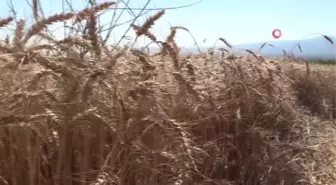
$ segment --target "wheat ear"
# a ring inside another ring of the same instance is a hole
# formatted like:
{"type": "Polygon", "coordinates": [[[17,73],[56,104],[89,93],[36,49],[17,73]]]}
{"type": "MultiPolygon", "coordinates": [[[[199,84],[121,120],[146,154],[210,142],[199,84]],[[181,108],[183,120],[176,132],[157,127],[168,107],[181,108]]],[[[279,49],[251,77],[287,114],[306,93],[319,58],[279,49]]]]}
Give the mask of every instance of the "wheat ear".
{"type": "Polygon", "coordinates": [[[117,4],[114,2],[106,2],[104,3],[103,3],[93,6],[89,8],[86,8],[80,11],[76,14],[77,18],[76,21],[80,21],[84,19],[85,19],[90,16],[91,12],[95,12],[95,13],[106,9],[110,7],[111,6],[117,4]]]}
{"type": "Polygon", "coordinates": [[[322,36],[332,44],[334,44],[333,40],[329,37],[325,35],[322,36]]]}
{"type": "Polygon", "coordinates": [[[53,16],[51,16],[45,19],[43,19],[32,25],[32,26],[27,33],[23,41],[23,43],[25,43],[33,36],[40,33],[46,26],[52,24],[56,22],[60,22],[63,21],[68,20],[74,16],[74,14],[72,13],[65,13],[63,14],[57,14],[53,16]]]}
{"type": "Polygon", "coordinates": [[[176,35],[176,28],[171,28],[170,34],[168,36],[166,40],[167,43],[171,43],[176,52],[178,52],[178,47],[175,40],[174,39],[176,35]]]}
{"type": "Polygon", "coordinates": [[[93,48],[97,58],[101,57],[100,56],[101,50],[99,43],[98,35],[97,34],[97,22],[95,12],[91,12],[90,18],[89,20],[88,31],[90,39],[91,44],[93,48]]]}
{"type": "Polygon", "coordinates": [[[196,46],[200,54],[201,52],[201,50],[195,38],[189,29],[186,28],[182,26],[175,26],[171,28],[174,29],[180,29],[185,31],[189,33],[189,34],[192,38],[194,42],[194,43],[196,46]]]}
{"type": "Polygon", "coordinates": [[[225,45],[231,49],[232,49],[232,45],[225,39],[223,38],[219,38],[219,40],[223,42],[225,45]]]}
{"type": "Polygon", "coordinates": [[[11,16],[8,17],[4,18],[0,18],[0,28],[6,26],[15,19],[11,16]]]}
{"type": "Polygon", "coordinates": [[[268,42],[264,42],[261,46],[259,50],[261,51],[267,43],[268,42]]]}
{"type": "Polygon", "coordinates": [[[25,20],[24,19],[20,19],[17,23],[16,29],[15,30],[15,34],[13,40],[13,45],[15,46],[13,46],[16,50],[20,50],[19,51],[23,49],[22,40],[24,33],[25,20]]]}
{"type": "Polygon", "coordinates": [[[154,24],[156,20],[158,20],[165,12],[165,10],[162,10],[158,12],[154,15],[148,18],[142,26],[137,26],[133,24],[131,25],[136,31],[136,35],[138,36],[145,35],[154,24]]]}

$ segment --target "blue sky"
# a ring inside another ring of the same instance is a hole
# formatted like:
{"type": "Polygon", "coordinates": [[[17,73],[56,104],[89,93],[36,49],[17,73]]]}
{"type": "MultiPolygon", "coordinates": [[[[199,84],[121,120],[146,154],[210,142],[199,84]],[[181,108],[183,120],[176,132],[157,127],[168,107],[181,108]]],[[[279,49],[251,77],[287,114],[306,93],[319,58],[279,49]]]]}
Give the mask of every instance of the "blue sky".
{"type": "MultiPolygon", "coordinates": [[[[180,9],[167,10],[165,15],[154,26],[152,32],[160,39],[165,39],[169,32],[169,26],[174,25],[184,26],[190,30],[200,45],[213,45],[219,37],[223,37],[233,44],[268,41],[273,39],[271,34],[273,29],[277,28],[282,30],[282,37],[278,40],[284,40],[301,39],[305,36],[317,32],[332,36],[336,36],[336,0],[283,0],[279,1],[263,0],[204,0],[201,2],[191,7],[180,9]],[[203,44],[204,38],[206,40],[203,44]]],[[[152,0],[147,8],[160,8],[180,6],[196,2],[198,0],[152,0]]],[[[26,0],[12,0],[15,8],[21,18],[32,20],[32,14],[26,0]]],[[[41,0],[46,15],[62,12],[62,0],[41,0]]],[[[188,34],[180,31],[177,36],[176,40],[180,46],[188,46],[193,45],[193,40],[188,34]]],[[[9,12],[8,5],[8,0],[0,0],[0,17],[7,16],[9,12]]],[[[116,28],[111,41],[117,41],[127,28],[129,24],[116,28]]],[[[141,8],[146,2],[146,0],[130,0],[130,7],[141,8]]],[[[74,8],[77,10],[83,8],[83,3],[87,0],[72,0],[74,8]]],[[[112,16],[112,12],[103,15],[100,22],[104,23],[108,23],[112,16]]],[[[125,11],[120,20],[121,22],[132,19],[132,16],[125,11]]],[[[141,24],[150,15],[157,11],[153,11],[140,18],[136,23],[141,24]]],[[[55,29],[61,27],[55,25],[54,27],[57,34],[64,33],[60,29],[55,29]]],[[[142,37],[139,41],[140,44],[146,42],[142,37]]],[[[131,29],[128,35],[132,37],[134,34],[131,29]]],[[[97,0],[97,2],[104,2],[104,0],[97,0]]],[[[123,7],[121,2],[119,7],[123,7]]],[[[140,11],[134,11],[135,14],[140,11]]]]}

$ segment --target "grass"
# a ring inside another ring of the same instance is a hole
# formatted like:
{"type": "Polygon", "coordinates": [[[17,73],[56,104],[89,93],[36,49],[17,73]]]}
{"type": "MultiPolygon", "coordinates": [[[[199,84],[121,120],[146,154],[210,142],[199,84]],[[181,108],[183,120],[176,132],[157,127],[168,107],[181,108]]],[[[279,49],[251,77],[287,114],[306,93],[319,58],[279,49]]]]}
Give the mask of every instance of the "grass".
{"type": "MultiPolygon", "coordinates": [[[[12,38],[7,38],[1,43],[0,104],[0,184],[13,185],[27,184],[32,185],[85,185],[121,184],[126,185],[170,184],[179,185],[195,184],[254,185],[332,185],[336,183],[335,106],[336,75],[334,68],[292,60],[271,61],[253,53],[246,57],[228,55],[229,48],[221,53],[212,52],[186,56],[180,55],[174,36],[180,30],[191,31],[179,26],[173,27],[166,41],[158,41],[150,29],[165,11],[159,12],[140,26],[132,25],[138,37],[146,36],[162,47],[159,53],[150,55],[128,46],[120,47],[104,44],[97,29],[96,13],[115,5],[111,3],[99,4],[81,11],[56,15],[46,18],[39,18],[38,1],[33,1],[34,16],[37,21],[26,31],[24,21],[18,22],[12,38]],[[87,23],[88,31],[80,30],[61,41],[54,38],[46,31],[47,25],[63,20],[74,20],[75,26],[83,21],[87,23]],[[28,41],[33,38],[45,40],[47,44],[29,45],[28,41]]],[[[5,18],[0,20],[0,24],[3,28],[14,19],[5,18]]]]}

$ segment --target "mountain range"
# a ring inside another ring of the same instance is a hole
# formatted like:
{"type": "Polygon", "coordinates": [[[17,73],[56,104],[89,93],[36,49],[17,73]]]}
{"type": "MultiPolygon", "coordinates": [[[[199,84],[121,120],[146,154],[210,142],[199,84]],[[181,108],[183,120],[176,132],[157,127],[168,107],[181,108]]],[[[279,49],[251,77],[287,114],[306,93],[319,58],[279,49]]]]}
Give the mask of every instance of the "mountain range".
{"type": "MultiPolygon", "coordinates": [[[[289,54],[292,53],[295,57],[302,58],[310,60],[336,60],[336,37],[332,37],[328,36],[327,39],[323,36],[315,37],[303,40],[279,40],[263,42],[253,43],[240,44],[232,46],[232,53],[240,52],[240,54],[242,49],[248,49],[256,53],[260,54],[264,56],[275,57],[279,57],[284,56],[284,51],[289,54]],[[265,46],[260,50],[260,49],[263,44],[265,46]]],[[[192,53],[196,53],[199,51],[195,48],[188,48],[183,52],[192,53]]],[[[205,52],[208,48],[202,46],[201,50],[205,52]]],[[[215,47],[218,48],[224,46],[219,44],[215,47]]]]}

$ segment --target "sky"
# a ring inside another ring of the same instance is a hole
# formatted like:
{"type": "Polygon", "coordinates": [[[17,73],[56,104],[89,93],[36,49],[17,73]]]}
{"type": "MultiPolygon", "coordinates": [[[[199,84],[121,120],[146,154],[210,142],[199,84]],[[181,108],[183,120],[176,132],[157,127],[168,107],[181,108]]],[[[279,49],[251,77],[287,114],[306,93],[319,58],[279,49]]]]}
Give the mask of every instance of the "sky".
{"type": "MultiPolygon", "coordinates": [[[[194,5],[186,8],[168,9],[160,20],[156,22],[151,31],[155,35],[161,40],[165,39],[169,33],[170,26],[183,26],[189,29],[195,38],[198,44],[204,46],[212,46],[221,36],[233,44],[237,44],[270,41],[275,40],[272,36],[272,31],[279,28],[282,32],[282,37],[277,40],[299,40],[312,33],[320,33],[332,36],[336,36],[336,0],[325,0],[321,1],[313,0],[283,0],[279,1],[269,0],[204,0],[194,5]]],[[[177,7],[195,3],[199,0],[151,0],[147,8],[160,8],[177,7]]],[[[12,3],[17,13],[18,17],[28,20],[33,21],[31,9],[27,2],[32,0],[12,0],[12,3]]],[[[62,0],[42,0],[41,2],[46,16],[62,12],[62,0]]],[[[187,32],[179,31],[176,38],[178,45],[185,47],[193,46],[194,42],[191,36],[187,32]]],[[[129,23],[116,27],[112,35],[111,42],[117,42],[129,27],[129,23]]],[[[9,15],[8,0],[0,0],[0,17],[4,17],[9,15]]],[[[114,9],[112,9],[100,17],[101,24],[107,24],[111,21],[114,9]]],[[[147,0],[130,0],[129,7],[136,8],[141,8],[146,4],[147,0]]],[[[75,10],[79,10],[83,8],[87,0],[72,0],[72,5],[75,10]]],[[[134,18],[133,14],[124,11],[117,23],[125,22],[134,18]]],[[[141,24],[151,15],[160,10],[153,10],[138,19],[134,24],[141,24]]],[[[63,32],[60,28],[62,25],[54,25],[55,35],[62,36],[63,32]]],[[[140,38],[137,43],[144,44],[148,41],[144,38],[140,38]]],[[[134,31],[129,29],[127,36],[134,37],[134,31]]],[[[121,0],[117,0],[119,8],[124,6],[121,0]]],[[[106,2],[106,0],[97,0],[97,3],[106,2]]],[[[134,10],[133,13],[138,14],[140,10],[134,10]]],[[[117,12],[118,16],[122,10],[118,10],[117,12]]],[[[67,7],[65,11],[70,10],[67,7]]]]}

